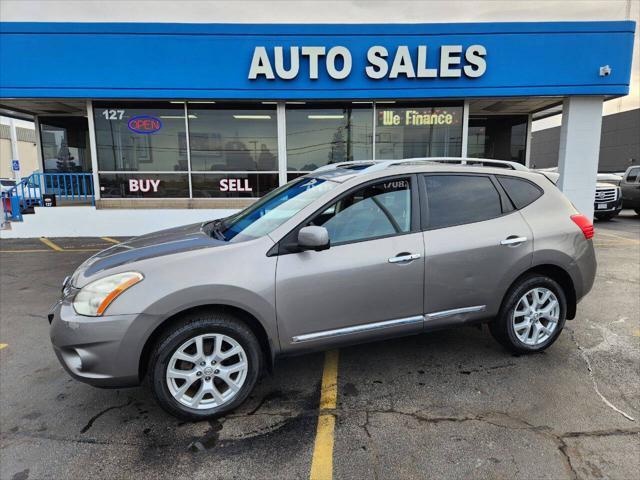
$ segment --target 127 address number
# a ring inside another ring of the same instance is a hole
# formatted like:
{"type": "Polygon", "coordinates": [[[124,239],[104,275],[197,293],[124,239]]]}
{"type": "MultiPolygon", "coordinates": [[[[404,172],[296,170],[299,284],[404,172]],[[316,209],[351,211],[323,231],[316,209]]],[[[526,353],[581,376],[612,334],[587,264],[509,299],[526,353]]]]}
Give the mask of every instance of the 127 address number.
{"type": "Polygon", "coordinates": [[[107,109],[109,110],[104,110],[102,111],[102,115],[108,120],[122,120],[123,116],[124,116],[125,110],[107,109]]]}

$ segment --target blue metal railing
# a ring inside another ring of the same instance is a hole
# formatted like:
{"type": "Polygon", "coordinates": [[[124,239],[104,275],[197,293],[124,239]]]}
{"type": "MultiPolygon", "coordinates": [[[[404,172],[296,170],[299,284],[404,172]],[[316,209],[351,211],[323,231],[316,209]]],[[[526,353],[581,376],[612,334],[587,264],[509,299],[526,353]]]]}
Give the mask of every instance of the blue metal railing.
{"type": "Polygon", "coordinates": [[[57,201],[65,201],[65,203],[88,203],[95,206],[95,196],[93,186],[92,173],[49,173],[35,172],[29,176],[23,178],[14,186],[2,194],[2,204],[5,220],[22,221],[22,214],[35,206],[44,206],[44,195],[54,195],[57,201]]]}

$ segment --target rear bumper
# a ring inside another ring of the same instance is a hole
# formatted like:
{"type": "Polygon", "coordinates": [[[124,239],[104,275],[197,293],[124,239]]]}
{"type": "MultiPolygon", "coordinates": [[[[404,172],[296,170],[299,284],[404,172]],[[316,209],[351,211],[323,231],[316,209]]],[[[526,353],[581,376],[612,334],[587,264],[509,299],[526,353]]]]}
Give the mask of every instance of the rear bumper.
{"type": "Polygon", "coordinates": [[[50,335],[54,351],[58,359],[67,372],[74,378],[85,383],[100,387],[113,388],[139,385],[139,364],[141,348],[139,339],[129,337],[137,330],[134,326],[145,319],[138,315],[124,315],[95,317],[85,317],[76,314],[69,302],[58,302],[49,313],[51,322],[50,335]]]}
{"type": "Polygon", "coordinates": [[[597,270],[597,262],[592,239],[584,242],[585,247],[579,254],[576,260],[573,278],[576,295],[576,301],[579,301],[590,292],[594,284],[597,270]]]}

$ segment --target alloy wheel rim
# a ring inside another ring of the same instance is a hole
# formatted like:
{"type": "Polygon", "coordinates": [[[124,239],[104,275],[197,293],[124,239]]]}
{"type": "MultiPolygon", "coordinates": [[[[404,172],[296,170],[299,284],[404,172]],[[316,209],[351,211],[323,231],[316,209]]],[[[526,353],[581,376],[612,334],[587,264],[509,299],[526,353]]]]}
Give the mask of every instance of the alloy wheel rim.
{"type": "Polygon", "coordinates": [[[233,338],[223,334],[212,333],[199,335],[191,338],[178,347],[169,360],[166,371],[166,382],[169,390],[174,399],[186,407],[201,410],[216,408],[228,403],[237,395],[246,380],[248,371],[248,361],[246,353],[242,346],[233,338]]]}
{"type": "Polygon", "coordinates": [[[523,295],[517,303],[512,318],[512,326],[516,336],[522,343],[531,346],[536,346],[542,344],[550,338],[556,330],[560,316],[560,305],[556,296],[551,290],[543,287],[539,287],[530,290],[523,295]]]}

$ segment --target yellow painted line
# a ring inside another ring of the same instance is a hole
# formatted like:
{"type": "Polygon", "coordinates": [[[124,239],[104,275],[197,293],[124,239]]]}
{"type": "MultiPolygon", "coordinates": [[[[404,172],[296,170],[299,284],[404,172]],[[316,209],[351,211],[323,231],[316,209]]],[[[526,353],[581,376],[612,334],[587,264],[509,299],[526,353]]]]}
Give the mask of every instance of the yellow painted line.
{"type": "Polygon", "coordinates": [[[331,414],[321,414],[318,419],[318,423],[310,475],[310,480],[331,480],[333,477],[333,450],[334,440],[335,416],[331,414]]]}
{"type": "Polygon", "coordinates": [[[635,330],[632,334],[632,336],[639,337],[640,337],[640,329],[635,330]]]}
{"type": "Polygon", "coordinates": [[[110,237],[101,237],[101,239],[112,243],[117,244],[121,243],[121,242],[117,240],[110,237]]]}
{"type": "Polygon", "coordinates": [[[618,247],[623,248],[621,247],[629,246],[630,244],[623,242],[618,242],[614,243],[594,243],[595,248],[606,247],[618,247]]]}
{"type": "Polygon", "coordinates": [[[0,253],[25,253],[44,252],[51,252],[51,250],[49,249],[28,249],[24,250],[0,250],[0,253]]]}
{"type": "Polygon", "coordinates": [[[0,350],[1,350],[7,347],[9,345],[5,343],[0,343],[0,350]]]}
{"type": "Polygon", "coordinates": [[[40,241],[52,249],[56,251],[64,251],[62,248],[50,240],[44,237],[40,237],[40,241]]]}
{"type": "Polygon", "coordinates": [[[331,410],[336,408],[337,402],[337,386],[338,364],[338,359],[339,355],[337,350],[334,350],[326,352],[324,365],[320,403],[320,410],[331,410]]]}
{"type": "Polygon", "coordinates": [[[628,242],[635,245],[640,245],[640,240],[633,239],[629,238],[623,236],[610,233],[601,231],[596,231],[595,233],[595,237],[601,236],[613,238],[623,242],[628,242]]]}
{"type": "Polygon", "coordinates": [[[318,421],[311,467],[310,480],[331,480],[333,477],[333,456],[335,421],[335,416],[333,412],[337,405],[337,386],[338,364],[339,355],[337,350],[326,352],[325,357],[322,381],[318,421]]]}

